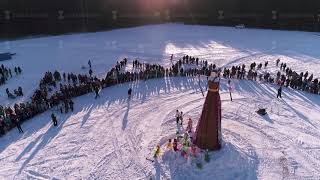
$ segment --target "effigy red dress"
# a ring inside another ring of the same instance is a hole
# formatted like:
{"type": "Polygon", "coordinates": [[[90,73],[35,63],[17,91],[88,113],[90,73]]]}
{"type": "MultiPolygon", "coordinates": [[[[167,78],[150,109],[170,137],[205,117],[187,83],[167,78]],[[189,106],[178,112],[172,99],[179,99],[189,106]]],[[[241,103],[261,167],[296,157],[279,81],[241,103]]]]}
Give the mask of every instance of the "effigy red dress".
{"type": "Polygon", "coordinates": [[[197,126],[196,131],[194,142],[198,147],[202,149],[215,150],[219,150],[221,147],[221,101],[219,93],[219,79],[218,77],[208,81],[208,87],[209,85],[208,91],[200,119],[197,126]]]}

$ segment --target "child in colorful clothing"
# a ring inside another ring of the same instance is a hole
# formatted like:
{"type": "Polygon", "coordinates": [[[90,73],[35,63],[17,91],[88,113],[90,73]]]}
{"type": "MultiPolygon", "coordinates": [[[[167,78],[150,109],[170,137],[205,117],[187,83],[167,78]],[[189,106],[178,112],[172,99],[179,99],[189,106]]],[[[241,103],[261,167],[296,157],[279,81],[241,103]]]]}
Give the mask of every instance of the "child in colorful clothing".
{"type": "Polygon", "coordinates": [[[188,125],[186,129],[186,130],[188,133],[192,132],[192,125],[193,123],[191,118],[190,117],[188,121],[188,125]]]}
{"type": "Polygon", "coordinates": [[[171,139],[169,139],[166,147],[167,147],[167,150],[171,151],[173,149],[173,145],[171,141],[171,139]]]}
{"type": "Polygon", "coordinates": [[[154,154],[154,158],[157,158],[160,154],[161,150],[160,149],[160,145],[157,145],[156,150],[154,154]]]}

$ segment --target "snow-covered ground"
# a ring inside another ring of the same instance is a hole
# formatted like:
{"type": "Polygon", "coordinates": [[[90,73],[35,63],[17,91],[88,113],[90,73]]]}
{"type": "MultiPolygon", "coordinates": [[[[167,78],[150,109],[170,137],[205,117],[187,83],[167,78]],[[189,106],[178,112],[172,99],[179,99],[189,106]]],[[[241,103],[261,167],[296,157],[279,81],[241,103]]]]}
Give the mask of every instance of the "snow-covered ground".
{"type": "MultiPolygon", "coordinates": [[[[180,157],[175,158],[164,156],[154,163],[147,160],[157,144],[163,145],[166,140],[174,135],[177,129],[174,117],[175,109],[181,110],[196,123],[200,115],[204,99],[201,94],[197,79],[176,77],[128,83],[104,89],[101,93],[101,99],[93,100],[93,93],[75,99],[75,112],[64,115],[58,115],[59,127],[52,127],[49,112],[42,114],[23,124],[24,134],[18,134],[16,128],[0,139],[0,179],[151,179],[231,179],[320,179],[320,100],[319,96],[285,88],[283,100],[275,100],[276,86],[257,82],[245,81],[234,81],[234,101],[230,102],[225,80],[222,81],[221,91],[223,114],[223,150],[211,153],[211,161],[200,170],[180,157]],[[266,107],[269,113],[265,118],[253,112],[260,107],[266,107]],[[126,92],[129,86],[133,87],[134,97],[128,103],[126,92]]],[[[44,72],[57,69],[63,72],[87,73],[88,69],[81,69],[91,58],[94,73],[101,77],[119,60],[127,56],[130,60],[137,57],[142,61],[156,63],[166,66],[170,65],[170,55],[174,54],[176,60],[186,54],[198,57],[215,63],[219,66],[226,66],[268,61],[270,66],[267,71],[276,72],[275,60],[279,58],[295,70],[312,72],[316,77],[320,77],[320,38],[313,33],[247,29],[237,29],[225,27],[190,26],[175,24],[165,24],[94,33],[69,35],[20,40],[0,43],[0,52],[9,51],[17,54],[12,61],[3,62],[7,67],[22,66],[23,74],[12,79],[4,86],[0,86],[0,105],[12,105],[16,102],[27,100],[33,92],[44,72]],[[4,88],[14,89],[21,85],[27,96],[13,100],[7,100],[4,88]]]]}

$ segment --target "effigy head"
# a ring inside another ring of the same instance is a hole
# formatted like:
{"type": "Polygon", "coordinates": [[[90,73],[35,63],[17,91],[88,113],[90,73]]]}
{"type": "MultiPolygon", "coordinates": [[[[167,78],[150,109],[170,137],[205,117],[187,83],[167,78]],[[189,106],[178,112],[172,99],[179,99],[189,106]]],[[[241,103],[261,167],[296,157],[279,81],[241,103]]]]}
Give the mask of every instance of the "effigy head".
{"type": "Polygon", "coordinates": [[[210,77],[217,78],[215,77],[220,77],[220,75],[221,69],[215,69],[211,71],[210,77]]]}
{"type": "Polygon", "coordinates": [[[213,78],[217,77],[217,72],[213,71],[212,71],[210,75],[210,77],[214,77],[213,78]]]}

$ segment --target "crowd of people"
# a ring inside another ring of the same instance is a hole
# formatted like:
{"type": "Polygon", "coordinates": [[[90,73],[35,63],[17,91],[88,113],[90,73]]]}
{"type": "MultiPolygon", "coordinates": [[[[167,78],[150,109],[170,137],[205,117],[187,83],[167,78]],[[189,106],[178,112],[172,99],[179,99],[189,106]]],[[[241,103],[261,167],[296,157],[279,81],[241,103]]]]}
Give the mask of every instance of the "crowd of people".
{"type": "MultiPolygon", "coordinates": [[[[257,64],[255,62],[251,64],[247,72],[246,65],[234,66],[230,68],[218,69],[215,64],[210,64],[206,61],[202,61],[197,58],[186,55],[175,63],[172,63],[172,67],[166,68],[157,64],[142,63],[138,60],[133,60],[133,67],[132,71],[126,71],[126,67],[128,62],[126,58],[117,62],[115,66],[108,71],[105,78],[99,79],[93,75],[90,59],[88,63],[90,69],[89,74],[60,73],[59,71],[50,72],[46,72],[44,76],[40,81],[39,86],[35,91],[30,101],[20,103],[16,104],[12,107],[6,107],[0,106],[0,135],[14,127],[18,127],[20,133],[22,122],[50,109],[55,107],[61,113],[67,113],[74,110],[74,103],[71,98],[94,92],[95,98],[99,98],[99,93],[101,89],[121,83],[138,80],[145,80],[167,76],[195,76],[202,75],[209,76],[212,70],[217,70],[226,78],[232,78],[254,80],[264,81],[281,85],[279,86],[289,87],[317,94],[319,93],[320,82],[307,72],[298,74],[286,65],[286,63],[280,63],[280,59],[276,60],[276,65],[279,66],[279,72],[274,76],[268,72],[263,73],[260,69],[267,68],[268,62],[257,64]]],[[[9,69],[2,66],[0,75],[5,75],[7,71],[10,77],[9,69]]],[[[177,123],[183,124],[183,116],[181,113],[177,118],[177,123]]],[[[15,94],[24,95],[20,86],[15,94]]],[[[21,67],[14,68],[17,75],[21,73],[21,67]]],[[[58,123],[55,117],[53,122],[58,123]]],[[[7,95],[11,94],[8,89],[7,95]]],[[[131,97],[132,88],[129,93],[131,97]]]]}
{"type": "MultiPolygon", "coordinates": [[[[96,78],[91,78],[87,75],[76,75],[72,73],[67,75],[63,72],[63,77],[69,77],[62,80],[60,72],[56,71],[54,73],[46,72],[44,76],[40,81],[39,86],[31,97],[30,101],[19,103],[14,104],[13,108],[9,106],[7,107],[0,106],[0,134],[4,135],[3,134],[14,127],[18,128],[19,132],[23,132],[21,126],[24,121],[29,119],[51,108],[57,107],[55,108],[62,113],[67,113],[74,110],[74,103],[71,98],[79,96],[92,92],[95,87],[100,86],[100,80],[96,78]],[[58,82],[59,84],[59,89],[58,86],[58,82]]],[[[54,116],[51,117],[55,125],[57,125],[57,118],[54,116]]],[[[19,88],[22,91],[23,90],[19,88]]]]}
{"type": "MultiPolygon", "coordinates": [[[[280,58],[276,60],[276,65],[280,68],[276,75],[273,75],[269,72],[259,72],[261,66],[256,67],[256,63],[252,63],[248,72],[246,73],[246,65],[238,66],[233,66],[230,68],[224,68],[223,73],[223,77],[228,78],[232,78],[243,79],[245,78],[249,80],[255,80],[263,81],[271,83],[275,83],[282,87],[290,87],[294,89],[300,90],[316,94],[320,94],[320,83],[318,79],[313,77],[313,74],[310,75],[308,71],[299,73],[295,71],[288,67],[286,63],[281,63],[279,67],[280,58]]],[[[267,68],[268,62],[265,63],[265,68],[267,68]]]]}
{"type": "MultiPolygon", "coordinates": [[[[6,67],[2,64],[0,67],[0,86],[5,84],[7,80],[13,77],[13,74],[11,68],[6,67]]],[[[19,67],[14,67],[14,71],[16,75],[20,75],[22,73],[22,69],[18,66],[19,67]]]]}
{"type": "Polygon", "coordinates": [[[14,94],[11,93],[7,87],[6,89],[6,93],[8,97],[8,98],[13,99],[14,99],[18,96],[23,96],[23,92],[22,87],[19,86],[17,89],[14,89],[14,94]]]}
{"type": "Polygon", "coordinates": [[[244,79],[258,81],[262,81],[270,83],[275,83],[281,86],[286,87],[290,87],[294,89],[300,90],[316,94],[320,94],[320,82],[318,78],[314,78],[313,74],[310,74],[308,71],[299,73],[295,71],[288,67],[286,63],[282,63],[280,59],[276,59],[276,66],[279,67],[279,71],[274,75],[272,73],[265,71],[259,71],[263,69],[262,68],[266,69],[270,63],[268,61],[258,64],[254,62],[249,65],[249,70],[246,69],[246,65],[244,64],[237,66],[233,66],[229,68],[217,69],[217,66],[214,64],[210,64],[206,61],[200,61],[196,58],[188,56],[184,56],[182,60],[181,59],[169,69],[168,76],[172,75],[175,76],[179,75],[182,76],[191,76],[204,75],[209,76],[211,71],[216,69],[221,73],[224,78],[237,79],[244,79]],[[195,65],[193,66],[184,66],[186,65],[195,65]]]}
{"type": "Polygon", "coordinates": [[[208,75],[214,69],[216,69],[216,65],[214,64],[208,64],[208,61],[205,60],[203,61],[198,58],[193,57],[188,55],[184,56],[183,57],[183,58],[178,60],[176,63],[172,63],[172,67],[168,69],[166,69],[166,75],[169,76],[179,76],[177,75],[184,76],[196,76],[200,74],[203,75],[208,75]]]}
{"type": "Polygon", "coordinates": [[[117,62],[117,65],[108,72],[105,79],[102,80],[103,86],[104,87],[108,87],[116,84],[121,83],[138,80],[146,80],[156,78],[164,77],[165,75],[165,68],[157,64],[142,63],[137,60],[134,60],[134,67],[132,71],[131,72],[127,71],[124,71],[125,67],[127,64],[127,60],[125,57],[125,59],[119,62],[117,62]]]}
{"type": "MultiPolygon", "coordinates": [[[[31,97],[30,101],[20,103],[16,103],[13,107],[6,107],[0,106],[0,136],[14,127],[18,128],[19,132],[23,132],[21,125],[23,122],[31,118],[52,108],[54,108],[61,113],[65,113],[72,112],[74,108],[74,104],[72,98],[93,92],[95,93],[95,98],[99,98],[99,93],[101,89],[121,83],[137,80],[145,80],[164,76],[164,69],[162,66],[154,64],[147,64],[143,63],[143,67],[137,65],[141,62],[135,61],[135,71],[129,72],[124,71],[127,64],[127,58],[118,62],[107,74],[105,78],[99,79],[93,76],[93,72],[91,66],[91,61],[87,62],[90,68],[89,75],[85,74],[63,73],[62,74],[58,71],[50,72],[46,72],[40,81],[39,86],[31,97]]],[[[57,125],[58,121],[56,116],[52,114],[51,118],[55,126],[57,125]]],[[[22,88],[18,87],[18,93],[23,95],[22,88]]],[[[7,94],[10,99],[11,94],[7,88],[7,94]]],[[[132,89],[128,91],[130,97],[132,89]]]]}

